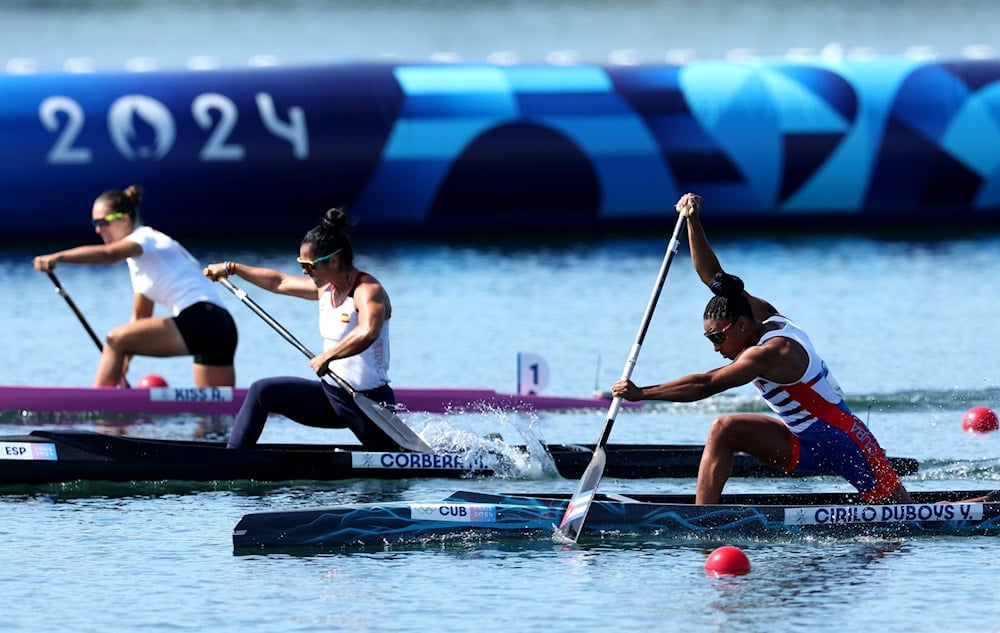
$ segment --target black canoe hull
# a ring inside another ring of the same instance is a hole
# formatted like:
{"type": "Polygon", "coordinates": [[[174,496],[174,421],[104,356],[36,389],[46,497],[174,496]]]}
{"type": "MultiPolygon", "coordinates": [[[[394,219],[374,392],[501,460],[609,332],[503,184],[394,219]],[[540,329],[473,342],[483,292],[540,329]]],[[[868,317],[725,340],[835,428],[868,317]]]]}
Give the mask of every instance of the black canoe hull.
{"type": "MultiPolygon", "coordinates": [[[[107,435],[81,431],[35,431],[28,435],[0,437],[0,485],[57,483],[75,481],[217,481],[240,480],[273,481],[304,480],[328,481],[358,478],[397,479],[484,476],[496,474],[497,463],[460,455],[427,455],[412,453],[368,453],[356,445],[262,444],[252,449],[230,450],[221,442],[148,439],[107,435]]],[[[696,477],[703,447],[699,445],[662,445],[612,444],[607,446],[606,477],[627,479],[696,477]]],[[[560,477],[579,478],[591,460],[593,445],[548,444],[546,448],[560,477]]],[[[767,466],[748,455],[739,454],[734,464],[733,477],[781,477],[787,474],[767,466]]],[[[915,473],[919,467],[916,460],[909,458],[891,458],[901,476],[915,473]]]]}

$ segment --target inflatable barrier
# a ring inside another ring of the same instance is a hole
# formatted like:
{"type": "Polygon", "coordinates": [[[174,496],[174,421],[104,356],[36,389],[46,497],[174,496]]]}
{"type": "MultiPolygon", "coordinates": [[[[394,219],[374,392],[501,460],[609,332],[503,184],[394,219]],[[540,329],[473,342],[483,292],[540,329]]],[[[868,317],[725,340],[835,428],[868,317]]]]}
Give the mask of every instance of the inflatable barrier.
{"type": "Polygon", "coordinates": [[[860,227],[884,222],[994,222],[1000,219],[1000,62],[993,60],[925,60],[890,58],[800,62],[778,59],[633,66],[356,63],[229,70],[25,74],[0,76],[0,229],[5,237],[46,237],[87,232],[89,205],[101,191],[137,183],[144,187],[143,220],[177,236],[301,235],[330,206],[349,205],[359,232],[374,235],[497,231],[593,230],[671,224],[672,203],[685,191],[697,191],[709,200],[713,219],[750,225],[843,224],[860,227]]]}

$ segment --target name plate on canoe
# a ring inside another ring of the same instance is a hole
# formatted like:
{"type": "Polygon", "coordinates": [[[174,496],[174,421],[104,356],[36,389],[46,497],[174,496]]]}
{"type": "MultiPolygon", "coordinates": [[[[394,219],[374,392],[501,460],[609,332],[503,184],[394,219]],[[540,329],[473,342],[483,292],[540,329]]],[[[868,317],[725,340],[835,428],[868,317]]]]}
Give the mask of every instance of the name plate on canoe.
{"type": "Polygon", "coordinates": [[[790,507],[785,509],[784,521],[785,525],[821,525],[898,523],[923,521],[982,520],[984,506],[980,503],[938,503],[933,504],[865,505],[858,505],[819,507],[790,507]]]}
{"type": "Polygon", "coordinates": [[[375,452],[351,451],[352,468],[361,469],[399,469],[481,471],[489,469],[481,458],[457,454],[434,454],[411,452],[375,452]]]}
{"type": "Polygon", "coordinates": [[[157,387],[149,389],[150,401],[157,402],[233,402],[233,387],[206,387],[200,388],[190,387],[184,388],[157,387]]]}
{"type": "Polygon", "coordinates": [[[19,442],[0,442],[0,459],[15,460],[44,461],[54,461],[58,460],[55,445],[51,443],[19,442]]]}
{"type": "Polygon", "coordinates": [[[460,504],[450,503],[411,503],[409,506],[412,520],[421,520],[455,522],[464,523],[495,522],[497,518],[497,506],[490,504],[464,503],[460,504]]]}

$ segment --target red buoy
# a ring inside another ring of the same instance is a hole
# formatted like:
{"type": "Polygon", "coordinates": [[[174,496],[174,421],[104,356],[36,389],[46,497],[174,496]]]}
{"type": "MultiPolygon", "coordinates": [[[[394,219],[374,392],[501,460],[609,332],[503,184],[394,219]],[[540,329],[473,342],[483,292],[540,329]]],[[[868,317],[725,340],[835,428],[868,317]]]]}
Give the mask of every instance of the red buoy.
{"type": "Polygon", "coordinates": [[[169,385],[162,376],[155,374],[149,374],[142,377],[139,381],[137,385],[138,388],[143,388],[147,389],[155,387],[166,387],[169,385]]]}
{"type": "Polygon", "coordinates": [[[962,426],[964,431],[974,433],[984,433],[997,430],[999,425],[996,413],[987,407],[983,406],[976,406],[969,409],[965,414],[962,420],[962,426]]]}
{"type": "Polygon", "coordinates": [[[739,548],[735,546],[727,545],[715,549],[707,558],[705,564],[705,569],[708,574],[718,577],[726,575],[743,575],[751,572],[751,564],[745,553],[739,548]]]}

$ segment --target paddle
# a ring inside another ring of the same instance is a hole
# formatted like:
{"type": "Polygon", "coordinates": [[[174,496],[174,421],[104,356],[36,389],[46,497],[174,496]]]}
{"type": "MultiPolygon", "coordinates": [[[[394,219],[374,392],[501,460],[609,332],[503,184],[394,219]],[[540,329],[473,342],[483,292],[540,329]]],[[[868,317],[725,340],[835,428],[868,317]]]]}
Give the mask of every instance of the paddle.
{"type": "MultiPolygon", "coordinates": [[[[612,399],[604,429],[591,460],[581,479],[576,492],[572,498],[554,535],[557,540],[575,544],[582,529],[605,468],[606,458],[605,449],[615,420],[622,403],[622,398],[617,396],[612,399]]],[[[686,216],[680,212],[644,314],[640,327],[621,376],[622,381],[630,378],[668,272],[671,263],[679,245],[679,237],[685,224],[686,216]]]]}
{"type": "Polygon", "coordinates": [[[59,280],[54,273],[50,271],[47,274],[55,286],[56,292],[63,297],[70,308],[88,333],[99,350],[103,351],[103,345],[101,341],[89,324],[80,310],[61,284],[59,280]]]}
{"type": "MultiPolygon", "coordinates": [[[[364,414],[401,447],[415,452],[434,453],[432,449],[395,414],[358,391],[342,378],[328,368],[326,372],[341,388],[350,393],[364,414]]],[[[238,288],[227,279],[223,278],[218,281],[241,301],[308,358],[313,358],[314,354],[310,351],[286,329],[266,312],[242,290],[238,288]]]]}
{"type": "MultiPolygon", "coordinates": [[[[53,272],[49,271],[47,273],[55,287],[56,292],[63,297],[70,308],[74,313],[89,335],[99,350],[103,353],[103,345],[101,341],[89,324],[73,300],[65,290],[59,280],[53,272]]],[[[130,385],[123,375],[120,384],[129,389],[130,385]]]]}

